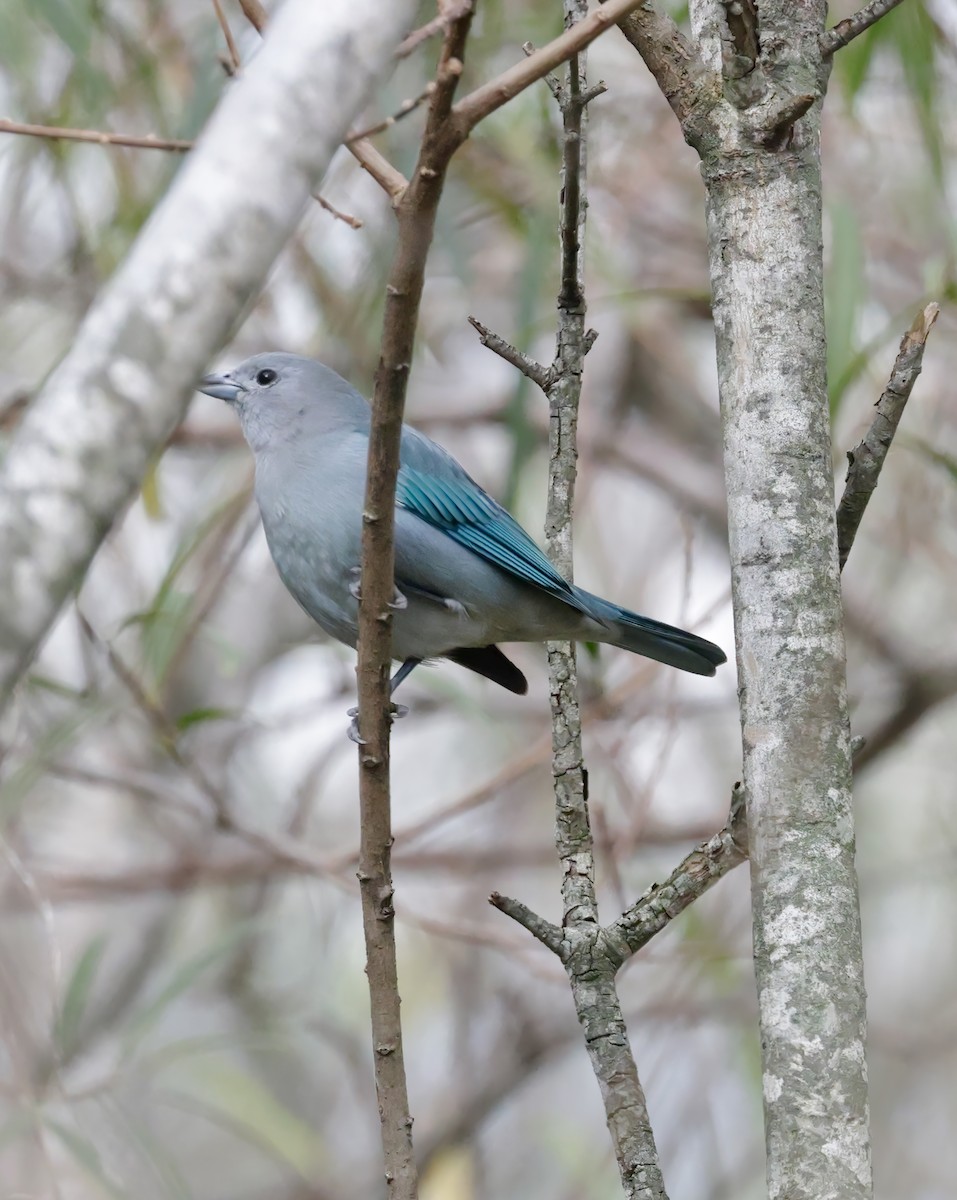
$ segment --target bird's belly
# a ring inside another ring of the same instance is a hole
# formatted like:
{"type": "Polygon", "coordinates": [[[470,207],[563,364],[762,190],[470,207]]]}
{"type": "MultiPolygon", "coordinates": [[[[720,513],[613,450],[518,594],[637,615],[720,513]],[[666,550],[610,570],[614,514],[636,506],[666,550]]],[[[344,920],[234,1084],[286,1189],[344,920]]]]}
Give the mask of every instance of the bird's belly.
{"type": "Polygon", "coordinates": [[[302,528],[290,520],[281,518],[264,523],[267,542],[278,572],[287,589],[306,612],[327,634],[354,648],[357,640],[357,601],[348,588],[353,578],[343,563],[342,550],[315,528],[302,528]]]}
{"type": "Polygon", "coordinates": [[[410,591],[406,596],[406,607],[395,611],[393,617],[393,658],[403,661],[408,658],[427,659],[439,657],[450,650],[464,646],[484,646],[494,640],[484,615],[471,612],[455,602],[445,602],[438,598],[421,598],[410,591]]]}

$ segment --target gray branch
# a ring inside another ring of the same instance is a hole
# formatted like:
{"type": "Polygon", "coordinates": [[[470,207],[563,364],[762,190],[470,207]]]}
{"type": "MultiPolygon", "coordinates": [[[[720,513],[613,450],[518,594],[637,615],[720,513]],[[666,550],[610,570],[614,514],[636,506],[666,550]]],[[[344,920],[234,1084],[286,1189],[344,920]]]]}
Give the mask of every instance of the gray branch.
{"type": "MultiPolygon", "coordinates": [[[[826,382],[818,102],[797,118],[794,111],[824,91],[828,67],[820,53],[822,8],[775,0],[758,4],[760,61],[754,73],[771,86],[749,104],[729,89],[707,136],[698,140],[705,185],[725,464],[751,870],[755,965],[760,1013],[769,1191],[772,1200],[866,1200],[872,1195],[865,1058],[866,1016],[854,835],[844,642],[826,382]]],[[[727,14],[721,0],[700,0],[692,9],[702,29],[720,28],[727,14]]]]}
{"type": "Polygon", "coordinates": [[[623,946],[622,962],[641,949],[672,920],[687,908],[717,882],[747,858],[747,838],[746,809],[742,785],[735,784],[728,821],[721,830],[690,853],[663,883],[654,885],[642,896],[606,931],[609,939],[623,946]]]}
{"type": "Polygon", "coordinates": [[[352,121],[369,98],[416,9],[412,0],[383,6],[376,0],[288,0],[271,25],[262,49],[223,100],[168,193],[82,325],[71,348],[24,418],[0,468],[0,705],[4,704],[111,525],[132,499],[147,466],[182,417],[194,383],[263,282],[352,121]]]}
{"type": "Polygon", "coordinates": [[[820,43],[822,55],[827,58],[848,44],[899,5],[903,0],[870,0],[872,1],[850,17],[841,21],[822,35],[820,43]]]}
{"type": "Polygon", "coordinates": [[[885,459],[911,393],[922,368],[926,340],[939,314],[939,305],[931,302],[918,314],[911,327],[904,336],[886,388],[876,405],[877,413],[864,438],[854,450],[848,453],[849,464],[844,491],[837,512],[839,563],[843,570],[866,507],[876,487],[885,459]]]}
{"type": "MultiPolygon", "coordinates": [[[[625,1195],[631,1200],[667,1200],[658,1154],[614,979],[628,949],[622,939],[610,938],[599,922],[585,767],[582,754],[581,725],[574,645],[566,643],[548,644],[552,721],[552,768],[556,807],[556,846],[562,867],[563,923],[559,929],[517,900],[493,894],[490,902],[518,922],[563,960],[592,1067],[600,1088],[625,1195]]],[[[583,55],[569,59],[566,83],[546,80],[563,114],[563,145],[560,202],[560,279],[556,357],[547,369],[470,317],[484,344],[539,385],[549,398],[550,448],[546,535],[550,558],[568,579],[572,573],[572,523],[577,462],[577,419],[584,361],[596,335],[586,328],[583,277],[583,242],[586,209],[586,107],[604,88],[587,86],[583,55]]],[[[588,11],[584,0],[564,0],[566,26],[572,32],[588,11]]]]}

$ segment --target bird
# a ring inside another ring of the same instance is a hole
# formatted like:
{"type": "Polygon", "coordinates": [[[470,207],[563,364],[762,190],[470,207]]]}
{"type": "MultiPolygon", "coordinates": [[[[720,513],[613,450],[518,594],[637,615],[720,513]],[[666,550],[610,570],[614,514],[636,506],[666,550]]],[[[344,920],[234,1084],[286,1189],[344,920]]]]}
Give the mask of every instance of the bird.
{"type": "MultiPolygon", "coordinates": [[[[395,504],[395,593],[393,601],[392,654],[400,665],[390,681],[391,693],[419,664],[445,658],[521,696],[528,692],[526,677],[497,643],[574,640],[605,643],[700,676],[712,676],[727,657],[717,645],[689,632],[625,609],[565,580],[525,530],[441,446],[409,425],[403,425],[395,504]]],[[[235,411],[255,460],[255,494],[271,556],[284,585],[306,613],[330,636],[354,648],[357,644],[362,522],[371,414],[369,402],[339,374],[313,359],[290,353],[266,352],[246,359],[229,372],[205,375],[197,390],[228,403],[235,411]]]]}

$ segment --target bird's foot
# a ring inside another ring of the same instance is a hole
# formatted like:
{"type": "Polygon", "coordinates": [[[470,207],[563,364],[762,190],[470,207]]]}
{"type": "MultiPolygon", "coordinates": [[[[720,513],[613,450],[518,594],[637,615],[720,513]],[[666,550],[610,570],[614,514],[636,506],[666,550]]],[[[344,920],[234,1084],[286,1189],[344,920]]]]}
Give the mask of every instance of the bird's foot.
{"type": "MultiPolygon", "coordinates": [[[[351,581],[348,587],[349,592],[357,601],[361,601],[361,567],[355,567],[350,570],[351,581]]],[[[408,599],[395,587],[392,599],[389,603],[389,608],[395,611],[405,610],[408,606],[408,599]]]]}
{"type": "MultiPolygon", "coordinates": [[[[366,740],[362,738],[359,731],[358,718],[359,708],[355,706],[347,710],[347,714],[351,719],[347,732],[349,739],[360,746],[367,745],[366,740]]],[[[400,704],[392,703],[390,707],[390,716],[393,721],[407,716],[410,710],[408,706],[400,704]]]]}
{"type": "Polygon", "coordinates": [[[347,714],[351,719],[350,724],[347,730],[347,735],[351,741],[360,746],[366,745],[366,741],[360,736],[358,721],[358,706],[353,706],[347,710],[347,714]]]}

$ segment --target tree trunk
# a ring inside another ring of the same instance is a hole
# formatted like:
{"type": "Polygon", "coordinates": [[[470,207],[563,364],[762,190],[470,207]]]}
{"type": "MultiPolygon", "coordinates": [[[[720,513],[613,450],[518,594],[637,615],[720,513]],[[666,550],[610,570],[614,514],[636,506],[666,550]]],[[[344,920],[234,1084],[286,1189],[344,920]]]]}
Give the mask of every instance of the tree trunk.
{"type": "Polygon", "coordinates": [[[754,80],[729,78],[725,43],[725,97],[716,113],[714,141],[699,146],[707,195],[708,232],[721,403],[752,882],[755,965],[759,1000],[770,1197],[792,1200],[863,1197],[871,1194],[865,1054],[865,999],[855,863],[844,645],[826,373],[818,102],[796,119],[787,115],[823,93],[826,76],[818,49],[825,16],[824,4],[761,3],[760,47],[768,90],[756,100],[742,93],[754,80]]]}

